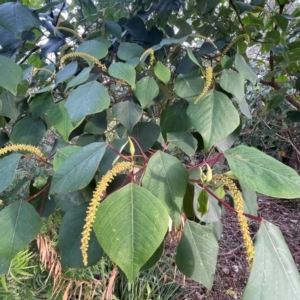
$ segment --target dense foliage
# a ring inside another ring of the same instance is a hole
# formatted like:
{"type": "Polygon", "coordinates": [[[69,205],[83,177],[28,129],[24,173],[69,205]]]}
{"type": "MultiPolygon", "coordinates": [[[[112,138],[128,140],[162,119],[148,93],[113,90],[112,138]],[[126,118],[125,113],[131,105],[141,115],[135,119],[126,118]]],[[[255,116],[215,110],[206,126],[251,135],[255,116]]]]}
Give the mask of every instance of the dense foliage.
{"type": "MultiPolygon", "coordinates": [[[[46,234],[41,228],[54,213],[60,215],[57,251],[63,268],[80,268],[96,265],[105,253],[125,274],[130,282],[134,281],[140,271],[153,267],[162,255],[170,218],[178,230],[182,231],[176,254],[176,264],[181,272],[209,289],[213,287],[218,251],[218,241],[222,232],[222,215],[228,210],[236,213],[249,266],[250,277],[241,299],[299,299],[300,291],[299,273],[279,228],[258,216],[256,192],[274,197],[292,199],[300,197],[300,178],[294,170],[263,152],[265,145],[257,140],[250,145],[245,137],[239,138],[241,131],[246,128],[256,133],[255,122],[267,125],[260,133],[271,139],[292,132],[300,121],[299,22],[300,8],[297,1],[278,0],[273,2],[261,0],[243,1],[227,0],[95,1],[89,0],[24,2],[4,2],[0,6],[0,175],[1,210],[0,215],[0,274],[8,274],[13,259],[29,244],[46,234]],[[260,227],[254,243],[248,231],[248,222],[258,222],[260,227]]],[[[298,156],[297,141],[290,137],[289,142],[298,156]]]]}

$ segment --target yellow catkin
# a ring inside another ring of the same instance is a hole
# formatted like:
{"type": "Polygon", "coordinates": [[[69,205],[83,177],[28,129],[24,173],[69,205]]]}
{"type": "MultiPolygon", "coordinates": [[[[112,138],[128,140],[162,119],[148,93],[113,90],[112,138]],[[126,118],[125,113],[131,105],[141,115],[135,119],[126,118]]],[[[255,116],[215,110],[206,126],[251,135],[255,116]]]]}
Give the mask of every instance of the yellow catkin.
{"type": "Polygon", "coordinates": [[[70,58],[76,57],[80,57],[82,58],[91,60],[96,65],[104,71],[106,71],[107,70],[105,66],[99,60],[93,56],[89,54],[80,52],[73,52],[63,55],[60,59],[60,66],[62,67],[65,61],[70,58]]]}
{"type": "Polygon", "coordinates": [[[70,28],[59,26],[57,26],[54,30],[54,35],[55,35],[57,30],[63,30],[71,33],[76,36],[80,43],[84,42],[83,38],[74,30],[70,28]]]}
{"type": "Polygon", "coordinates": [[[90,202],[89,206],[87,210],[87,215],[85,220],[85,224],[83,228],[81,243],[81,250],[83,258],[83,263],[86,267],[88,263],[88,255],[87,253],[90,239],[90,235],[95,218],[96,213],[101,199],[107,188],[109,184],[113,179],[116,175],[125,170],[131,169],[134,165],[134,162],[122,162],[117,164],[109,171],[104,175],[98,183],[96,188],[93,193],[93,197],[90,202]]]}
{"type": "Polygon", "coordinates": [[[61,47],[60,52],[60,59],[65,55],[65,51],[69,48],[73,47],[72,46],[68,44],[65,44],[65,45],[61,47]]]}
{"type": "Polygon", "coordinates": [[[42,159],[45,159],[42,153],[38,148],[31,145],[21,144],[15,144],[13,145],[9,145],[1,149],[0,150],[0,156],[5,154],[9,152],[18,151],[26,151],[39,157],[42,159]]]}
{"type": "Polygon", "coordinates": [[[209,65],[206,69],[205,74],[206,80],[203,91],[202,92],[196,99],[194,103],[195,104],[197,104],[202,97],[207,93],[211,84],[213,77],[213,68],[210,66],[209,65]]]}
{"type": "Polygon", "coordinates": [[[145,55],[149,54],[150,55],[149,64],[150,67],[153,66],[154,62],[155,64],[155,59],[154,50],[151,48],[148,49],[141,55],[140,60],[141,62],[142,60],[143,59],[145,55]]]}
{"type": "Polygon", "coordinates": [[[237,215],[237,217],[240,228],[244,242],[247,259],[250,268],[252,264],[254,256],[254,248],[252,240],[249,233],[249,229],[248,227],[247,218],[242,214],[244,213],[243,200],[241,193],[237,188],[234,182],[229,178],[225,176],[221,175],[215,175],[214,180],[220,181],[225,185],[227,186],[233,197],[234,201],[235,208],[237,215]]]}
{"type": "Polygon", "coordinates": [[[243,34],[238,36],[229,43],[222,53],[221,57],[222,55],[222,58],[225,54],[226,56],[226,54],[236,42],[242,38],[245,38],[249,44],[250,40],[250,39],[248,35],[247,34],[243,34]]]}

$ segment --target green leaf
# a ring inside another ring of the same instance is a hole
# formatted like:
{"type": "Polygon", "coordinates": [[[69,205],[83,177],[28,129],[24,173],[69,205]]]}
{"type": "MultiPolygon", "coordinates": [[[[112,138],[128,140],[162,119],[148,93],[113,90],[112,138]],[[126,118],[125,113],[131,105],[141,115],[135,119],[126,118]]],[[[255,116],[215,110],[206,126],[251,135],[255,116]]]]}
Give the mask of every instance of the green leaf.
{"type": "MultiPolygon", "coordinates": [[[[134,137],[137,141],[141,147],[143,151],[145,151],[152,147],[153,145],[157,140],[160,134],[160,129],[158,125],[153,123],[143,122],[138,122],[133,128],[130,134],[130,136],[134,137]]],[[[141,153],[137,146],[135,146],[137,155],[140,155],[141,153]]],[[[129,150],[129,147],[127,145],[126,150],[129,150]]]]}
{"type": "Polygon", "coordinates": [[[69,82],[68,83],[65,90],[66,91],[72,87],[74,87],[80,85],[80,84],[85,82],[88,78],[90,74],[91,69],[93,68],[89,67],[86,67],[88,68],[85,68],[75,77],[69,82]]]}
{"type": "Polygon", "coordinates": [[[123,101],[114,105],[112,109],[112,113],[115,118],[119,120],[121,124],[125,126],[127,129],[131,130],[135,124],[139,121],[143,113],[141,106],[131,101],[123,101]]]}
{"type": "MultiPolygon", "coordinates": [[[[64,216],[61,223],[58,240],[59,244],[59,251],[61,259],[62,265],[65,268],[84,268],[82,254],[80,249],[83,227],[85,223],[87,204],[80,205],[82,206],[69,209],[64,216]]],[[[90,235],[89,245],[87,253],[88,255],[88,266],[95,265],[101,258],[103,254],[103,250],[100,246],[95,234],[93,230],[90,235]]]]}
{"type": "Polygon", "coordinates": [[[56,104],[52,104],[49,108],[47,112],[47,120],[51,127],[52,126],[59,132],[63,139],[63,140],[67,142],[70,134],[73,130],[75,128],[72,123],[69,115],[65,107],[65,101],[60,101],[60,102],[56,104]]]}
{"type": "Polygon", "coordinates": [[[111,75],[111,76],[122,80],[126,82],[131,86],[134,91],[135,89],[135,81],[136,73],[134,67],[130,65],[125,63],[118,62],[116,63],[112,63],[109,68],[108,71],[109,75],[111,75]]]}
{"type": "Polygon", "coordinates": [[[278,24],[278,27],[284,31],[287,29],[289,20],[286,18],[281,16],[281,14],[278,14],[274,16],[274,21],[275,19],[277,26],[278,24]]]}
{"type": "Polygon", "coordinates": [[[25,110],[25,107],[23,107],[24,102],[22,98],[13,96],[10,92],[6,91],[0,94],[0,100],[2,103],[2,107],[0,111],[0,115],[3,116],[7,117],[13,120],[14,121],[18,120],[25,110]]]}
{"type": "Polygon", "coordinates": [[[195,154],[197,147],[197,141],[194,137],[190,132],[180,132],[176,133],[168,133],[167,136],[167,141],[168,141],[176,146],[186,153],[186,154],[190,156],[195,154]]]}
{"type": "Polygon", "coordinates": [[[14,256],[33,240],[38,233],[41,227],[42,223],[40,216],[38,215],[33,206],[28,203],[24,201],[16,201],[6,207],[1,211],[0,226],[2,232],[0,236],[0,255],[8,260],[12,260],[14,256]]]}
{"type": "Polygon", "coordinates": [[[93,115],[91,119],[87,122],[84,128],[84,132],[87,132],[92,134],[99,135],[103,133],[107,130],[107,115],[106,110],[105,110],[101,112],[93,115]]]}
{"type": "Polygon", "coordinates": [[[195,128],[201,135],[203,139],[204,143],[205,150],[207,151],[217,142],[221,140],[227,136],[231,133],[239,126],[240,120],[238,112],[235,108],[230,100],[225,94],[215,91],[210,91],[195,105],[191,102],[187,110],[187,113],[193,124],[195,128]]]}
{"type": "Polygon", "coordinates": [[[223,69],[230,69],[232,67],[233,63],[233,62],[232,58],[231,58],[226,55],[222,57],[221,62],[220,62],[223,69]]]}
{"type": "Polygon", "coordinates": [[[257,80],[257,76],[254,72],[249,66],[246,62],[243,56],[239,54],[236,54],[234,63],[235,67],[238,71],[243,77],[251,82],[253,83],[251,84],[256,84],[257,80]]]}
{"type": "Polygon", "coordinates": [[[2,158],[0,158],[0,172],[1,176],[0,185],[0,193],[7,189],[11,184],[14,178],[16,170],[17,167],[21,157],[21,155],[17,153],[13,153],[6,156],[2,158]]]}
{"type": "Polygon", "coordinates": [[[242,101],[245,95],[244,90],[244,79],[242,75],[234,71],[230,70],[223,70],[222,73],[220,81],[220,86],[226,91],[236,96],[237,100],[240,102],[242,101]]]}
{"type": "Polygon", "coordinates": [[[110,98],[107,90],[103,85],[96,81],[92,81],[87,83],[80,86],[73,91],[71,93],[66,100],[65,107],[70,117],[73,124],[79,124],[85,116],[100,112],[108,108],[110,103],[110,98]]]}
{"type": "Polygon", "coordinates": [[[142,107],[144,108],[152,104],[153,104],[153,99],[158,96],[159,92],[159,88],[157,84],[154,79],[148,76],[146,76],[137,82],[135,92],[134,92],[142,107]]]}
{"type": "Polygon", "coordinates": [[[191,61],[193,62],[200,67],[200,65],[198,61],[192,51],[188,48],[187,49],[187,53],[191,61]]]}
{"type": "Polygon", "coordinates": [[[10,138],[13,143],[24,144],[29,144],[35,146],[39,145],[45,134],[46,130],[45,124],[44,123],[41,119],[35,120],[29,115],[27,115],[19,121],[13,125],[12,131],[10,137],[10,138]]]}
{"type": "Polygon", "coordinates": [[[110,20],[105,20],[105,32],[109,32],[110,33],[119,40],[121,40],[122,30],[121,26],[117,23],[110,20]]]}
{"type": "Polygon", "coordinates": [[[99,163],[104,155],[106,144],[104,143],[92,143],[82,148],[72,155],[65,160],[54,174],[49,194],[60,193],[73,191],[81,189],[87,186],[94,176],[98,167],[99,163]]]}
{"type": "Polygon", "coordinates": [[[12,3],[14,2],[8,2],[0,5],[0,25],[8,31],[15,35],[17,37],[19,37],[21,33],[29,29],[40,25],[40,21],[36,14],[29,9],[28,7],[23,5],[18,2],[12,3]]]}
{"type": "MultiPolygon", "coordinates": [[[[88,40],[79,45],[80,46],[76,48],[75,52],[81,52],[89,54],[93,56],[98,59],[102,59],[103,58],[107,55],[108,51],[107,46],[103,43],[96,40],[88,40]]],[[[94,65],[94,62],[93,62],[88,59],[86,59],[89,63],[90,67],[94,65]]]]}
{"type": "Polygon", "coordinates": [[[170,216],[177,227],[180,225],[181,219],[181,212],[183,204],[183,198],[185,196],[188,178],[188,172],[182,165],[179,160],[171,155],[158,151],[150,158],[142,181],[142,185],[161,201],[167,208],[170,216]]]}
{"type": "Polygon", "coordinates": [[[175,82],[174,89],[177,95],[182,98],[190,102],[194,102],[198,96],[203,91],[204,85],[204,81],[201,77],[188,74],[181,74],[176,78],[175,82]]]}
{"type": "Polygon", "coordinates": [[[243,184],[240,183],[241,188],[242,192],[244,209],[244,212],[253,215],[257,216],[258,205],[257,202],[257,197],[256,192],[249,188],[243,184]]]}
{"type": "Polygon", "coordinates": [[[105,201],[101,203],[96,214],[96,219],[94,223],[94,230],[102,248],[112,261],[118,265],[126,275],[131,283],[136,278],[141,267],[145,264],[162,242],[166,233],[168,227],[169,219],[167,212],[162,203],[147,190],[133,184],[129,184],[107,197],[105,201]]]}
{"type": "Polygon", "coordinates": [[[282,103],[285,101],[285,93],[269,93],[268,96],[267,109],[269,110],[273,109],[277,107],[282,103]]]}
{"type": "Polygon", "coordinates": [[[47,112],[48,108],[54,103],[52,94],[48,92],[45,93],[37,94],[31,101],[29,105],[31,114],[34,119],[37,119],[47,112]]]}
{"type": "Polygon", "coordinates": [[[154,72],[157,78],[163,82],[163,83],[167,85],[169,82],[171,78],[171,72],[169,68],[164,65],[160,62],[158,61],[155,66],[154,68],[154,72]]]}
{"type": "Polygon", "coordinates": [[[65,66],[64,67],[63,69],[59,71],[56,75],[55,81],[56,85],[63,82],[68,79],[76,73],[78,65],[77,61],[73,61],[65,66]]]}
{"type": "Polygon", "coordinates": [[[73,145],[74,146],[69,146],[58,149],[55,154],[53,162],[53,167],[54,171],[58,171],[57,170],[64,161],[69,157],[80,149],[81,149],[81,147],[73,145]]]}
{"type": "Polygon", "coordinates": [[[192,128],[192,124],[187,114],[188,103],[183,100],[181,100],[166,108],[162,111],[162,113],[160,123],[162,133],[164,137],[165,139],[167,134],[168,133],[181,132],[190,130],[192,128]]]}
{"type": "Polygon", "coordinates": [[[300,178],[296,172],[296,171],[269,156],[254,148],[241,145],[225,152],[225,156],[227,160],[231,170],[234,174],[241,182],[243,184],[247,186],[253,190],[266,195],[274,197],[290,199],[300,197],[300,178]]]}
{"type": "MultiPolygon", "coordinates": [[[[15,63],[11,60],[1,55],[0,56],[0,86],[6,89],[10,92],[15,96],[17,95],[17,88],[18,84],[22,81],[23,75],[22,69],[15,63]]],[[[0,21],[1,19],[1,7],[6,4],[2,4],[4,5],[0,5],[0,21]]],[[[0,23],[1,25],[1,20],[0,23]]]]}
{"type": "Polygon", "coordinates": [[[209,290],[212,288],[216,267],[218,251],[218,243],[211,228],[196,223],[188,220],[185,223],[184,229],[178,246],[175,260],[179,270],[189,278],[201,283],[209,290]]]}
{"type": "Polygon", "coordinates": [[[118,57],[122,60],[127,61],[135,57],[137,57],[139,58],[144,52],[145,51],[143,47],[142,47],[136,43],[135,43],[124,42],[119,45],[117,53],[118,57]]]}
{"type": "Polygon", "coordinates": [[[203,216],[209,212],[209,196],[205,190],[203,189],[199,192],[198,199],[197,198],[199,206],[198,210],[201,215],[202,216],[203,216]]]}
{"type": "Polygon", "coordinates": [[[280,299],[298,300],[300,293],[300,276],[289,249],[279,228],[272,224],[264,220],[260,223],[260,227],[255,242],[255,253],[254,260],[249,279],[243,294],[242,300],[257,300],[280,299]]]}

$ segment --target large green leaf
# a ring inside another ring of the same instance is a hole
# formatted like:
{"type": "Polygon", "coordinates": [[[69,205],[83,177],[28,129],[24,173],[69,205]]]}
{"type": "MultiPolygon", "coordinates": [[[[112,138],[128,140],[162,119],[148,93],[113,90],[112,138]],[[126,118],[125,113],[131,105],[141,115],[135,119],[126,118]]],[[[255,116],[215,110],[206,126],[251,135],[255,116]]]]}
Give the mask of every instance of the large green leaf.
{"type": "Polygon", "coordinates": [[[139,121],[143,113],[141,106],[131,101],[125,101],[117,103],[113,106],[112,111],[113,116],[120,121],[120,123],[124,125],[127,129],[131,130],[135,124],[139,121]]]}
{"type": "Polygon", "coordinates": [[[136,43],[135,43],[124,42],[119,45],[117,53],[118,57],[122,60],[127,61],[135,57],[140,57],[144,52],[145,51],[143,47],[142,47],[136,43]]]}
{"type": "Polygon", "coordinates": [[[100,112],[108,108],[110,103],[110,98],[107,90],[103,85],[96,81],[92,81],[87,83],[80,86],[73,91],[71,93],[66,100],[65,107],[74,125],[80,123],[85,116],[100,112]]]}
{"type": "Polygon", "coordinates": [[[235,67],[242,76],[246,79],[250,81],[254,84],[257,82],[257,76],[254,72],[246,62],[243,56],[239,54],[236,54],[234,63],[235,67]]]}
{"type": "Polygon", "coordinates": [[[242,297],[242,300],[267,300],[272,299],[277,300],[282,299],[299,300],[300,292],[300,276],[289,249],[279,228],[272,224],[264,220],[262,221],[255,242],[255,253],[254,260],[249,279],[242,297]]]}
{"type": "Polygon", "coordinates": [[[180,225],[181,219],[181,212],[183,204],[183,199],[185,195],[188,178],[188,172],[176,158],[171,155],[158,151],[150,158],[141,184],[160,200],[166,206],[171,217],[177,227],[180,225]]]}
{"type": "Polygon", "coordinates": [[[107,130],[107,115],[106,110],[102,111],[102,112],[94,114],[91,119],[87,122],[84,128],[84,132],[90,133],[92,134],[99,135],[103,133],[107,130]]]}
{"type": "Polygon", "coordinates": [[[0,100],[2,104],[2,107],[0,111],[0,116],[4,116],[9,118],[13,120],[14,121],[18,120],[19,118],[25,110],[25,105],[23,106],[24,101],[19,97],[15,97],[12,93],[6,91],[0,94],[0,100]]]}
{"type": "Polygon", "coordinates": [[[47,120],[50,126],[53,126],[60,134],[64,140],[64,141],[68,141],[68,138],[70,134],[74,129],[75,128],[72,123],[69,115],[65,107],[65,101],[60,101],[59,103],[55,104],[53,103],[49,108],[47,112],[47,120]]]}
{"type": "Polygon", "coordinates": [[[192,128],[192,124],[186,112],[188,107],[188,103],[185,100],[181,100],[164,109],[162,112],[160,123],[162,133],[165,138],[166,138],[166,134],[170,132],[174,133],[175,132],[181,132],[190,130],[192,128]]]}
{"type": "MultiPolygon", "coordinates": [[[[16,96],[17,92],[17,88],[18,84],[22,81],[23,75],[22,69],[15,63],[11,60],[5,57],[0,55],[0,86],[6,89],[16,96]]],[[[1,12],[0,13],[0,21],[1,19],[1,12]]],[[[1,7],[4,5],[0,5],[0,11],[1,7]]],[[[1,20],[0,23],[1,25],[1,20]]]]}
{"type": "MultiPolygon", "coordinates": [[[[83,227],[85,223],[87,205],[83,203],[83,205],[69,209],[64,216],[62,220],[59,232],[59,251],[61,258],[62,264],[64,268],[84,268],[82,254],[80,249],[83,227]]],[[[94,232],[92,231],[90,235],[89,245],[87,253],[88,255],[88,266],[95,265],[99,261],[103,254],[103,251],[99,244],[94,232]]]]}
{"type": "Polygon", "coordinates": [[[134,91],[135,89],[135,81],[136,73],[134,67],[130,65],[125,63],[118,62],[116,63],[112,63],[109,68],[108,71],[109,75],[111,75],[111,76],[122,80],[126,82],[131,86],[134,91]]]}
{"type": "Polygon", "coordinates": [[[225,94],[215,91],[209,91],[197,104],[191,103],[190,104],[187,110],[187,113],[193,124],[195,128],[202,136],[204,142],[205,150],[209,150],[215,143],[221,140],[227,136],[235,130],[238,126],[240,122],[238,111],[236,109],[233,105],[231,101],[225,94]]]}
{"type": "Polygon", "coordinates": [[[168,226],[169,218],[166,210],[162,203],[147,190],[133,184],[129,184],[107,197],[104,202],[100,205],[96,214],[96,219],[94,225],[94,230],[99,241],[106,254],[121,268],[126,275],[129,281],[132,283],[137,276],[140,269],[152,255],[161,243],[166,233],[168,226]]]}
{"type": "Polygon", "coordinates": [[[0,178],[1,176],[0,185],[0,193],[7,189],[11,184],[14,178],[15,172],[19,162],[21,155],[17,153],[12,153],[14,154],[7,155],[6,157],[0,158],[0,178]]]}
{"type": "Polygon", "coordinates": [[[222,73],[220,81],[220,86],[226,91],[234,95],[240,103],[243,100],[244,96],[244,77],[240,74],[232,70],[223,70],[222,73]]]}
{"type": "Polygon", "coordinates": [[[35,120],[29,115],[27,115],[19,121],[13,125],[12,131],[10,137],[11,141],[14,143],[25,144],[29,144],[35,146],[39,145],[45,134],[46,130],[46,128],[44,122],[40,119],[35,120]]]}
{"type": "Polygon", "coordinates": [[[18,2],[8,2],[0,5],[0,25],[8,31],[15,35],[15,36],[19,37],[21,33],[33,27],[40,25],[40,21],[36,14],[27,7],[18,2]]]}
{"type": "Polygon", "coordinates": [[[207,289],[211,289],[213,284],[216,267],[218,251],[218,243],[211,228],[196,223],[188,220],[185,224],[181,239],[177,248],[176,261],[179,270],[188,277],[204,285],[207,289]]]}
{"type": "Polygon", "coordinates": [[[37,213],[33,206],[28,203],[24,201],[16,201],[6,207],[1,211],[0,226],[1,230],[0,241],[0,255],[4,257],[5,259],[10,260],[20,251],[35,238],[41,228],[42,222],[40,217],[37,213]]]}
{"type": "Polygon", "coordinates": [[[194,137],[190,132],[176,132],[174,133],[168,133],[167,136],[167,140],[172,144],[176,146],[183,151],[188,155],[190,155],[190,156],[195,154],[197,147],[197,141],[194,137]]]}
{"type": "Polygon", "coordinates": [[[142,107],[144,108],[152,104],[153,104],[153,99],[158,96],[159,92],[159,88],[157,84],[154,79],[148,76],[146,76],[137,82],[135,92],[134,92],[142,107]]]}
{"type": "Polygon", "coordinates": [[[241,188],[242,192],[244,208],[244,212],[247,213],[254,215],[257,215],[258,206],[257,201],[257,197],[256,192],[251,189],[243,184],[240,183],[241,188]]]}
{"type": "Polygon", "coordinates": [[[59,193],[79,190],[87,186],[94,176],[100,162],[105,151],[106,143],[92,143],[82,148],[66,159],[60,166],[54,174],[49,194],[59,193]]]}
{"type": "Polygon", "coordinates": [[[187,74],[181,74],[176,78],[174,88],[177,95],[186,100],[190,102],[194,102],[199,94],[203,91],[204,85],[204,81],[201,77],[193,75],[187,74]]]}
{"type": "Polygon", "coordinates": [[[73,154],[78,151],[81,147],[73,145],[72,146],[68,146],[58,149],[55,154],[53,162],[53,167],[54,171],[58,171],[57,170],[64,161],[73,154]]]}
{"type": "Polygon", "coordinates": [[[283,198],[288,198],[288,199],[300,197],[300,178],[296,171],[269,156],[254,148],[241,145],[225,152],[225,156],[232,171],[243,184],[255,191],[269,196],[283,198]]]}

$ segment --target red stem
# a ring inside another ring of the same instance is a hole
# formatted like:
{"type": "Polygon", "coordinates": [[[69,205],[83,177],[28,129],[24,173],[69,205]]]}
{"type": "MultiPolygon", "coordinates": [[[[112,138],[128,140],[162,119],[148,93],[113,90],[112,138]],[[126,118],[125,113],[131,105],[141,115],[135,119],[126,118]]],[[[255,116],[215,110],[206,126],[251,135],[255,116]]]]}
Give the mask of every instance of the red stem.
{"type": "Polygon", "coordinates": [[[34,195],[28,197],[24,200],[28,202],[32,200],[44,192],[50,187],[51,183],[50,181],[49,183],[48,183],[38,192],[34,195]]]}
{"type": "Polygon", "coordinates": [[[131,160],[129,157],[125,156],[119,152],[116,148],[111,145],[112,144],[107,143],[108,148],[109,147],[119,155],[119,156],[128,161],[132,161],[131,160]]]}

